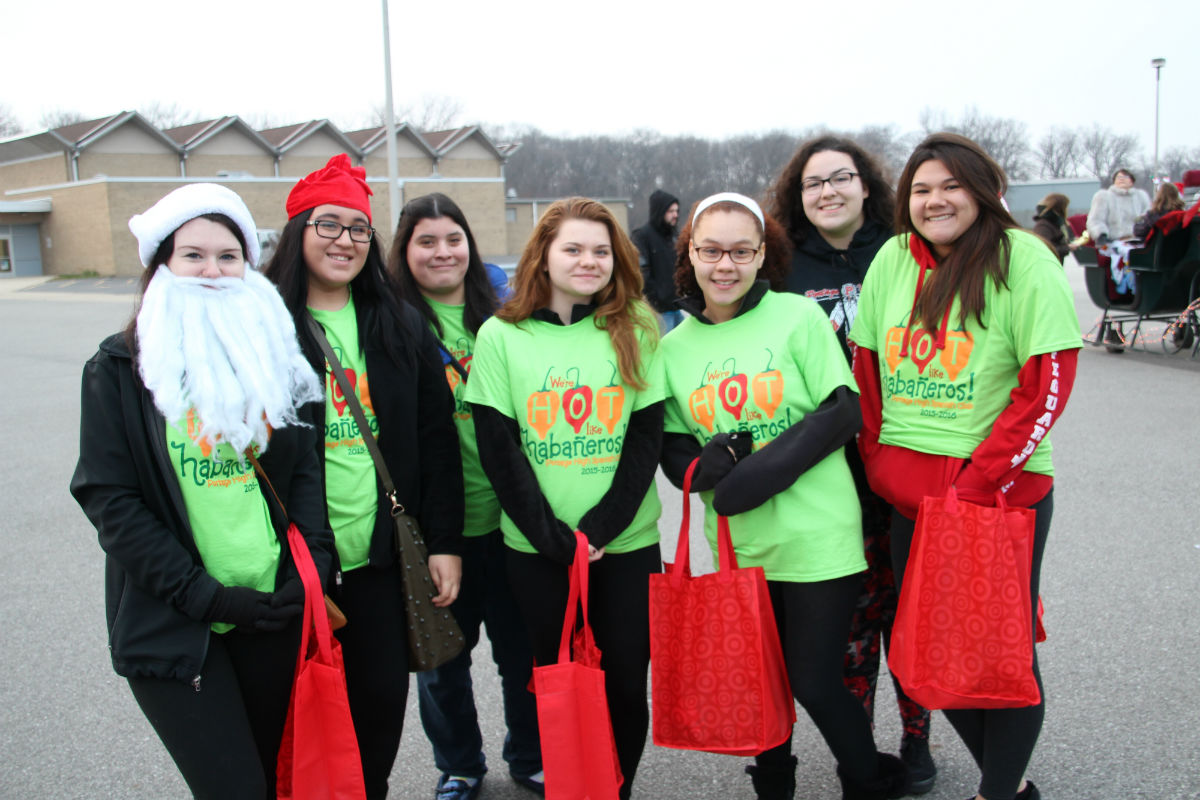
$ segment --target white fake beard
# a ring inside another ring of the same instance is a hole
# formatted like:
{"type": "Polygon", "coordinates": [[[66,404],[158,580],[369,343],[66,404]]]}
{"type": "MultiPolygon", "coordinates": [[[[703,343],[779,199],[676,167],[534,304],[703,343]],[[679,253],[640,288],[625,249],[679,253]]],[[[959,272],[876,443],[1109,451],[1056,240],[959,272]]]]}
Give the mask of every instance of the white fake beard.
{"type": "Polygon", "coordinates": [[[158,409],[170,423],[180,421],[193,407],[201,427],[196,441],[226,442],[239,454],[252,444],[265,452],[270,429],[300,424],[296,411],[302,404],[323,399],[322,383],[299,348],[293,320],[274,285],[248,265],[243,278],[197,278],[176,276],[163,264],[149,284],[136,319],[139,373],[158,409]]]}

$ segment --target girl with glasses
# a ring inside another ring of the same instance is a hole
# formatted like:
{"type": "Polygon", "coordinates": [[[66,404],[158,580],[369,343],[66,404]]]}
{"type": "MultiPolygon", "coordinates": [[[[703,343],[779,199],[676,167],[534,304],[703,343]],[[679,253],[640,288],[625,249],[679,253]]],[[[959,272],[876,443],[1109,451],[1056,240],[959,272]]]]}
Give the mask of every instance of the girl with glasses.
{"type": "Polygon", "coordinates": [[[544,794],[535,702],[528,688],[533,658],[504,565],[503,535],[500,529],[500,504],[481,466],[471,408],[464,400],[474,358],[476,336],[482,323],[494,314],[499,302],[463,211],[447,195],[437,193],[415,198],[402,209],[388,264],[403,295],[421,314],[440,342],[445,377],[455,397],[455,419],[463,463],[465,498],[462,590],[451,608],[466,637],[468,645],[458,657],[436,669],[417,674],[420,714],[426,735],[432,744],[435,762],[441,773],[436,792],[438,800],[468,800],[479,795],[486,765],[471,680],[471,651],[478,642],[481,625],[486,625],[493,658],[500,672],[507,732],[503,754],[514,782],[544,794]]]}
{"type": "MultiPolygon", "coordinates": [[[[1020,228],[1000,200],[1008,185],[1002,169],[975,142],[952,133],[936,133],[923,140],[908,161],[899,180],[895,227],[900,233],[881,248],[867,275],[851,340],[857,344],[854,369],[861,394],[864,423],[858,442],[872,488],[894,507],[890,527],[893,566],[898,587],[902,584],[921,498],[942,496],[952,484],[964,500],[994,506],[996,493],[1004,490],[1009,506],[1028,506],[1036,512],[1030,589],[1036,605],[1041,563],[1053,509],[1050,429],[1061,414],[1073,384],[1080,331],[1071,292],[1056,256],[1044,241],[1020,228]],[[944,408],[934,417],[912,399],[919,383],[924,397],[959,397],[952,412],[944,408]]],[[[989,800],[1036,800],[1041,795],[1023,776],[1042,725],[1044,704],[1021,708],[944,711],[982,771],[977,797],[989,800]]]]}
{"type": "MultiPolygon", "coordinates": [[[[809,299],[782,292],[791,249],[783,229],[749,197],[723,192],[696,205],[679,239],[676,283],[690,317],[663,339],[663,353],[669,392],[662,461],[665,473],[678,486],[690,461],[700,459],[692,485],[707,505],[706,534],[716,550],[716,513],[728,516],[739,565],[764,567],[793,694],[819,729],[835,757],[844,799],[863,800],[903,796],[908,772],[898,758],[877,752],[866,713],[842,681],[842,659],[864,568],[859,502],[843,450],[861,423],[851,371],[823,310],[809,299]]],[[[789,740],[757,757],[749,772],[759,799],[786,800],[794,796],[796,763],[789,740]]]]}
{"type": "Polygon", "coordinates": [[[661,445],[664,390],[655,316],[643,300],[637,250],[605,206],[595,201],[578,197],[554,202],[539,221],[517,265],[512,298],[479,328],[466,397],[473,413],[481,464],[499,499],[507,571],[539,665],[555,663],[568,593],[568,571],[576,546],[573,530],[586,534],[590,561],[590,618],[602,657],[610,715],[623,782],[619,796],[628,799],[645,742],[649,719],[646,695],[649,658],[648,576],[660,570],[657,523],[661,508],[653,483],[661,445]]]}
{"type": "MultiPolygon", "coordinates": [[[[863,279],[875,255],[891,236],[895,199],[891,185],[878,161],[852,140],[828,134],[802,143],[771,189],[767,212],[781,221],[794,248],[786,281],[788,290],[815,299],[828,316],[849,363],[851,352],[846,338],[855,321],[863,279]]],[[[882,645],[890,640],[897,602],[888,537],[890,507],[869,489],[858,451],[852,443],[845,448],[862,510],[864,546],[868,569],[854,613],[845,658],[845,681],[863,705],[872,720],[882,645]]],[[[929,752],[930,712],[908,698],[893,678],[903,727],[900,753],[911,772],[911,793],[924,794],[932,789],[937,772],[929,752]]]]}
{"type": "Polygon", "coordinates": [[[314,446],[322,465],[329,520],[334,533],[340,571],[330,592],[349,622],[336,633],[342,645],[350,707],[358,740],[368,798],[384,798],[400,740],[408,688],[407,623],[405,618],[404,583],[395,548],[391,508],[354,415],[308,324],[315,319],[337,356],[378,444],[404,509],[418,520],[429,551],[428,566],[438,592],[433,604],[446,608],[457,596],[461,573],[463,500],[461,460],[453,420],[453,400],[446,383],[436,339],[416,310],[398,300],[371,225],[370,194],[363,169],[354,167],[343,153],[296,184],[287,198],[288,221],[266,275],[276,283],[296,323],[304,353],[325,382],[324,434],[314,446]]]}

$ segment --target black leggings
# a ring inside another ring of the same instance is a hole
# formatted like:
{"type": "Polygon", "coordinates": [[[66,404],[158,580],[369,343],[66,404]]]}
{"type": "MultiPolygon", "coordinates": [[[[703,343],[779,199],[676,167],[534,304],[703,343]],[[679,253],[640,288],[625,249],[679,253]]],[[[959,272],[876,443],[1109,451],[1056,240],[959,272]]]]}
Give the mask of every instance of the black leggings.
{"type": "MultiPolygon", "coordinates": [[[[649,710],[646,697],[649,661],[649,576],[662,570],[658,544],[622,554],[608,553],[589,566],[589,619],[602,654],[601,665],[605,673],[607,698],[619,763],[624,780],[619,797],[628,798],[645,743],[649,724],[649,710]]],[[[539,554],[528,554],[506,548],[508,572],[512,589],[530,637],[535,663],[544,665],[557,662],[568,591],[568,568],[539,554]]]]}
{"type": "MultiPolygon", "coordinates": [[[[1011,800],[1015,795],[1026,770],[1043,723],[1045,707],[1045,696],[1034,648],[1033,670],[1042,696],[1042,703],[1024,708],[944,711],[945,715],[962,739],[981,771],[979,793],[990,800],[1011,800]]],[[[1033,556],[1030,585],[1034,619],[1039,591],[1041,566],[1053,511],[1053,492],[1031,507],[1036,513],[1033,556]]],[[[892,515],[891,535],[894,570],[897,586],[901,586],[911,546],[915,522],[897,512],[892,515]]]]}
{"type": "Polygon", "coordinates": [[[403,582],[399,566],[395,564],[384,568],[366,566],[343,573],[343,582],[336,601],[348,619],[347,625],[335,633],[342,646],[349,703],[359,747],[368,799],[387,797],[389,778],[400,743],[408,691],[407,635],[403,602],[403,582]]]}
{"type": "Polygon", "coordinates": [[[275,798],[275,768],[290,696],[299,645],[300,619],[280,633],[242,633],[236,630],[223,634],[211,634],[198,692],[190,683],[172,679],[128,678],[133,695],[176,764],[193,795],[201,800],[259,800],[275,798]]]}
{"type": "MultiPolygon", "coordinates": [[[[862,585],[862,574],[854,574],[834,579],[808,583],[767,581],[793,695],[814,722],[844,773],[857,783],[866,783],[875,777],[877,770],[876,750],[869,721],[862,705],[843,683],[843,660],[851,619],[862,585]]],[[[791,770],[791,740],[756,756],[756,763],[767,770],[791,770]]]]}

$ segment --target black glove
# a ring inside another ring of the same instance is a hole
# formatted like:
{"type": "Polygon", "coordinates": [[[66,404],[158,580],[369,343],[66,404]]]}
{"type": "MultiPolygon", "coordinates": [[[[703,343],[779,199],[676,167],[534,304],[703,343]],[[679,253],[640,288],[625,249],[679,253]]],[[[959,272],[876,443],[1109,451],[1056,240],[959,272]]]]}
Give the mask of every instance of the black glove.
{"type": "Polygon", "coordinates": [[[296,577],[290,579],[277,591],[271,595],[270,605],[273,613],[271,617],[259,620],[256,624],[256,630],[263,631],[275,631],[282,630],[291,619],[303,613],[305,600],[305,590],[300,579],[296,577]]]}
{"type": "Polygon", "coordinates": [[[1111,241],[1110,237],[1105,233],[1101,233],[1098,237],[1096,241],[1098,245],[1102,246],[1107,246],[1111,241]]]}
{"type": "Polygon", "coordinates": [[[257,631],[281,631],[290,619],[303,610],[303,589],[296,580],[296,589],[288,589],[293,585],[290,581],[277,595],[283,595],[286,591],[294,597],[281,597],[282,605],[277,608],[272,605],[276,595],[245,587],[223,586],[217,591],[206,615],[205,621],[230,623],[239,628],[257,631]],[[300,605],[296,606],[294,596],[295,590],[299,589],[300,605]]]}
{"type": "Polygon", "coordinates": [[[718,433],[702,448],[697,468],[693,478],[691,487],[693,491],[704,491],[712,488],[733,469],[739,459],[751,453],[753,441],[750,433],[744,432],[718,433]]]}

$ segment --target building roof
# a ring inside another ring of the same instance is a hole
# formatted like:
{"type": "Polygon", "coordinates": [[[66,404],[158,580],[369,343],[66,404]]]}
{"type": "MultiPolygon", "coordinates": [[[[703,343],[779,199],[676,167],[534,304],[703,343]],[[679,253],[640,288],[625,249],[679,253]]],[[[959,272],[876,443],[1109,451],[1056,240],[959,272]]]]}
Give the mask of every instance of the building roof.
{"type": "Polygon", "coordinates": [[[473,138],[479,141],[499,159],[503,161],[506,157],[505,153],[501,151],[479,127],[472,125],[449,130],[426,132],[422,135],[440,158],[467,140],[473,138]]]}
{"type": "MultiPolygon", "coordinates": [[[[381,146],[386,146],[386,126],[379,126],[355,131],[347,132],[345,136],[354,143],[365,157],[381,146]]],[[[423,136],[406,123],[398,123],[395,127],[397,137],[404,136],[415,144],[432,158],[436,158],[437,154],[423,136]]]]}
{"type": "Polygon", "coordinates": [[[282,155],[288,150],[320,131],[324,130],[334,138],[340,141],[348,153],[355,157],[361,157],[361,152],[359,148],[350,138],[327,119],[321,119],[259,131],[261,136],[282,155]]]}
{"type": "Polygon", "coordinates": [[[261,134],[235,115],[231,115],[212,120],[194,123],[166,130],[163,132],[186,150],[194,150],[218,134],[232,127],[239,129],[244,135],[251,139],[269,153],[273,155],[277,154],[276,148],[261,134]]]}

